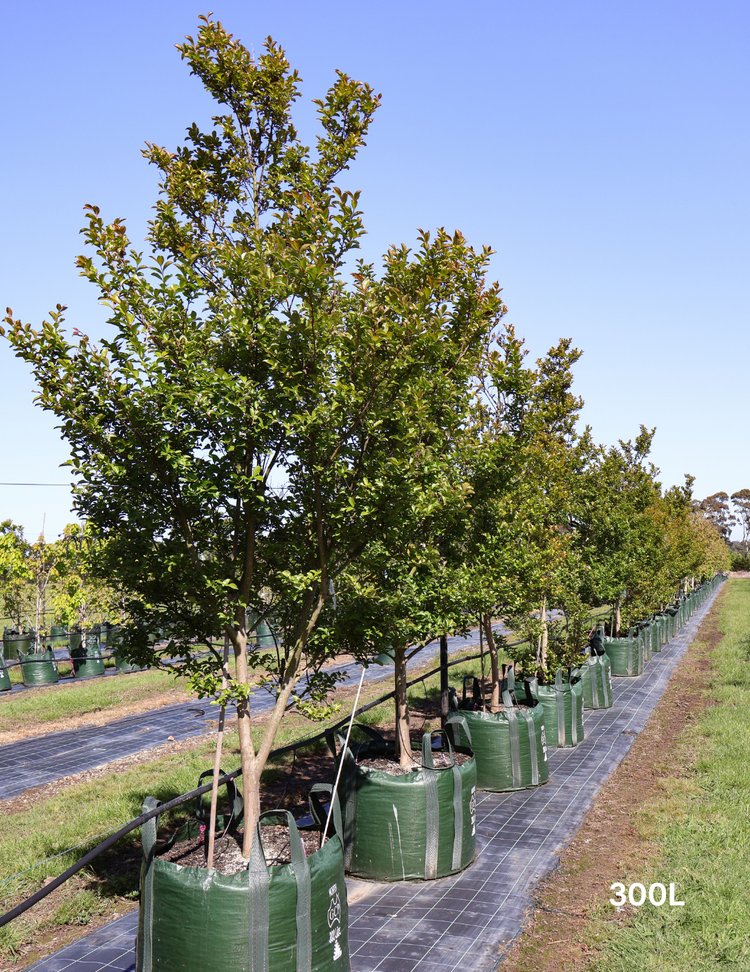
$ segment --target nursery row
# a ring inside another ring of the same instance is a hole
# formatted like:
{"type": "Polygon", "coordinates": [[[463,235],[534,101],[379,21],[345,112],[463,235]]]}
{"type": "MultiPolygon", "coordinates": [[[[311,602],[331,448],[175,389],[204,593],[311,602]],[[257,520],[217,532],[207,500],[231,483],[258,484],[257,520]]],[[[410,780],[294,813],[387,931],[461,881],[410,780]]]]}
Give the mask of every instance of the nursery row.
{"type": "MultiPolygon", "coordinates": [[[[349,970],[345,874],[376,881],[432,880],[464,870],[476,855],[476,791],[509,791],[541,785],[549,780],[548,747],[579,746],[585,737],[584,710],[613,706],[612,676],[631,677],[641,674],[649,659],[673,637],[724,578],[718,576],[631,629],[626,638],[611,638],[598,630],[578,668],[557,671],[554,684],[542,685],[533,676],[516,682],[513,665],[504,672],[501,704],[490,712],[475,680],[473,696],[461,699],[452,693],[452,714],[441,732],[424,734],[407,772],[396,761],[395,745],[367,725],[329,739],[337,762],[335,784],[314,786],[310,799],[310,817],[296,822],[289,814],[264,813],[255,828],[249,866],[234,874],[162,860],[156,844],[156,819],[145,825],[137,959],[138,971],[208,972],[218,953],[227,972],[349,970]],[[266,829],[288,827],[289,863],[268,865],[266,829]],[[313,848],[299,836],[302,829],[320,833],[322,838],[313,848]],[[175,914],[193,915],[191,922],[176,922],[175,914]]],[[[242,814],[242,799],[232,791],[230,803],[235,819],[219,823],[232,833],[242,814]]],[[[188,824],[178,838],[197,832],[188,824]]],[[[159,806],[149,797],[143,810],[159,806]]]]}
{"type": "Polygon", "coordinates": [[[12,687],[10,668],[16,665],[20,668],[23,684],[28,687],[58,683],[61,677],[58,663],[67,661],[70,666],[71,675],[76,678],[89,678],[105,674],[105,659],[112,658],[117,672],[139,671],[141,667],[128,660],[125,650],[116,641],[116,628],[102,625],[98,630],[90,632],[84,637],[81,632],[69,632],[60,627],[52,627],[49,637],[37,639],[34,630],[20,632],[5,630],[3,640],[3,651],[0,655],[0,691],[9,691],[12,687]]]}

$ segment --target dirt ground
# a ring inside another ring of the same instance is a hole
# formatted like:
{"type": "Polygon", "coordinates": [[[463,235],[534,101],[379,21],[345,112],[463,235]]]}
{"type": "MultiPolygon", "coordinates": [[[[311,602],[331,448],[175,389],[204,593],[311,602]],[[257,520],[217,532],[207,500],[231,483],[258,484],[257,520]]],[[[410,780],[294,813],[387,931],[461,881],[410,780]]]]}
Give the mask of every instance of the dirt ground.
{"type": "MultiPolygon", "coordinates": [[[[696,640],[683,657],[643,732],[638,735],[629,754],[608,781],[580,830],[562,856],[559,867],[537,887],[536,904],[523,933],[519,937],[497,972],[575,972],[588,968],[597,956],[597,949],[585,943],[586,932],[596,911],[601,917],[602,907],[612,896],[611,885],[626,875],[643,871],[655,859],[656,847],[641,836],[635,825],[635,815],[645,802],[659,795],[659,780],[667,776],[680,778],[690,770],[694,754],[675,744],[687,725],[711,702],[703,690],[707,670],[711,669],[711,653],[722,637],[718,627],[718,613],[715,608],[701,626],[696,640]]],[[[612,907],[606,921],[615,926],[628,923],[632,910],[630,904],[618,912],[612,907]]]]}

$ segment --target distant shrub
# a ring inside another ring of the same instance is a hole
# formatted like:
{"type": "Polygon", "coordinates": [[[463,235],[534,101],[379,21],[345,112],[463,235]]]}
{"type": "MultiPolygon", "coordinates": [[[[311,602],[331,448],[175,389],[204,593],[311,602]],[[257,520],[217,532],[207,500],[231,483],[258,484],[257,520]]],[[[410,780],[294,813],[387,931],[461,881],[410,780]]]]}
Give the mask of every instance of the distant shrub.
{"type": "Polygon", "coordinates": [[[731,567],[732,571],[750,571],[750,558],[740,554],[733,554],[731,561],[731,567]]]}

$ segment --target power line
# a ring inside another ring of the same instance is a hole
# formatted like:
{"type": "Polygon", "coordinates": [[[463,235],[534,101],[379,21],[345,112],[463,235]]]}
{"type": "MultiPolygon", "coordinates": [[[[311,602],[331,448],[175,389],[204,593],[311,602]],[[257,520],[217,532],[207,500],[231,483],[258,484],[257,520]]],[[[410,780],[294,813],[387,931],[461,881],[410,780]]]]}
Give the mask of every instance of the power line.
{"type": "Polygon", "coordinates": [[[6,483],[0,483],[0,486],[20,486],[27,487],[31,486],[48,487],[69,487],[73,485],[69,483],[61,484],[63,483],[22,483],[18,482],[16,483],[8,482],[6,483]]]}

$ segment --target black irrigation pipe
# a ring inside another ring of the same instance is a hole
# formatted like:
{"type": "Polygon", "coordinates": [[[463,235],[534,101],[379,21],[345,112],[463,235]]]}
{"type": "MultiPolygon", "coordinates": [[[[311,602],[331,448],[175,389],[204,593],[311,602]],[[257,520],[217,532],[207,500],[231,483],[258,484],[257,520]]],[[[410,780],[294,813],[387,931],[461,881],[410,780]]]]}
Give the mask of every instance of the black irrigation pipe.
{"type": "MultiPolygon", "coordinates": [[[[0,927],[4,926],[28,910],[67,881],[120,839],[148,821],[210,791],[214,785],[212,781],[155,808],[130,821],[99,844],[57,877],[5,914],[0,917],[0,927]]],[[[325,738],[328,733],[345,725],[351,716],[348,716],[333,726],[311,737],[271,751],[269,758],[282,755],[325,738]]],[[[395,696],[395,690],[359,708],[354,715],[358,716],[395,696]]],[[[441,671],[439,667],[407,683],[407,689],[441,671]]],[[[241,775],[241,768],[233,772],[220,777],[218,785],[223,785],[241,775]]],[[[448,667],[474,660],[481,657],[480,653],[449,662],[448,667]]],[[[525,643],[521,641],[508,646],[511,647],[525,643]]]]}

